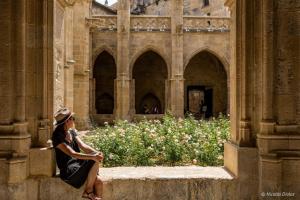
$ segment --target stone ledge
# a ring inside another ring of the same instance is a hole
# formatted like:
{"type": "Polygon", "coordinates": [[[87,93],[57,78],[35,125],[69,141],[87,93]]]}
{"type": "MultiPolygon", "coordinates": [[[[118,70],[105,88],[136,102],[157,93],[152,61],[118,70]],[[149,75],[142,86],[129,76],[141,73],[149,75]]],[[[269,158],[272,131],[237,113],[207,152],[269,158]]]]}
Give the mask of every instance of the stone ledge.
{"type": "MultiPolygon", "coordinates": [[[[202,200],[200,199],[211,200],[228,199],[233,200],[237,199],[236,192],[237,183],[235,178],[230,175],[223,167],[202,167],[190,166],[188,167],[128,167],[106,168],[101,168],[100,172],[104,185],[103,200],[202,200]]],[[[36,200],[60,200],[79,200],[84,188],[74,189],[56,177],[48,178],[40,178],[36,177],[28,180],[27,190],[31,194],[27,199],[36,200]]]]}
{"type": "Polygon", "coordinates": [[[104,168],[100,168],[100,174],[104,181],[115,180],[122,180],[126,179],[130,180],[135,179],[142,179],[140,180],[149,179],[153,180],[176,179],[212,179],[216,180],[220,179],[227,180],[232,180],[235,178],[227,172],[223,167],[206,167],[190,166],[185,167],[126,167],[104,168]]]}

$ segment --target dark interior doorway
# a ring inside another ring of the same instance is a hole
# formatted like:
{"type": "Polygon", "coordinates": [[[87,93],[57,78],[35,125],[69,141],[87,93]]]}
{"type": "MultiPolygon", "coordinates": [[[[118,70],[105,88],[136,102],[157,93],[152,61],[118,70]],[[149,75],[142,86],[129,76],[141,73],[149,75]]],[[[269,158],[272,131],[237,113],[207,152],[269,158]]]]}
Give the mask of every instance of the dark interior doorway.
{"type": "Polygon", "coordinates": [[[198,119],[209,118],[213,116],[213,90],[214,89],[203,86],[188,86],[187,89],[187,112],[192,114],[198,119]]]}

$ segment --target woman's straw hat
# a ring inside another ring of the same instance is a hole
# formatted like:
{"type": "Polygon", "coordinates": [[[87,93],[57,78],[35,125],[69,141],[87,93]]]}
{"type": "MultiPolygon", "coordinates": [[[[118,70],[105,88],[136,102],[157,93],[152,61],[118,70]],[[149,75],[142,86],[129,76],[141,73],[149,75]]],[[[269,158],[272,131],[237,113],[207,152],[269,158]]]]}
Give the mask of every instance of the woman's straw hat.
{"type": "Polygon", "coordinates": [[[68,108],[61,108],[54,114],[55,122],[54,120],[54,125],[56,126],[60,125],[64,123],[74,115],[76,113],[71,112],[68,108]]]}

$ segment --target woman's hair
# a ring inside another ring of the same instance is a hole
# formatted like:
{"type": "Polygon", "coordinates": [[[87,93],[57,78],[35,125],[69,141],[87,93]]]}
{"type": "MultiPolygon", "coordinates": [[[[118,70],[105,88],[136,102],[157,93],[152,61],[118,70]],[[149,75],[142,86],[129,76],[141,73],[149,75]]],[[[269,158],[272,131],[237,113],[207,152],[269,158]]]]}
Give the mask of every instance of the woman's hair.
{"type": "Polygon", "coordinates": [[[55,127],[54,132],[53,130],[53,134],[57,132],[65,132],[64,125],[66,124],[64,123],[62,124],[61,124],[55,127]]]}

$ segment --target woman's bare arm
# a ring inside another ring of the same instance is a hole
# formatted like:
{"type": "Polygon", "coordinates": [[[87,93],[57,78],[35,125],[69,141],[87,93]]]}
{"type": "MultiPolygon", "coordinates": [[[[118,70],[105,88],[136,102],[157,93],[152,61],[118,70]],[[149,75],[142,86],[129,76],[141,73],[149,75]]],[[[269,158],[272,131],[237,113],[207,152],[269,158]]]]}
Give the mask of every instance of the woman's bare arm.
{"type": "Polygon", "coordinates": [[[70,156],[78,159],[87,160],[93,160],[98,162],[102,160],[103,158],[103,156],[99,154],[87,154],[79,153],[75,151],[70,147],[64,143],[58,144],[56,148],[60,149],[62,151],[66,154],[70,156]]]}
{"type": "Polygon", "coordinates": [[[79,145],[80,149],[82,149],[85,153],[90,154],[97,153],[99,152],[83,142],[77,135],[75,138],[78,145],[79,145]]]}

